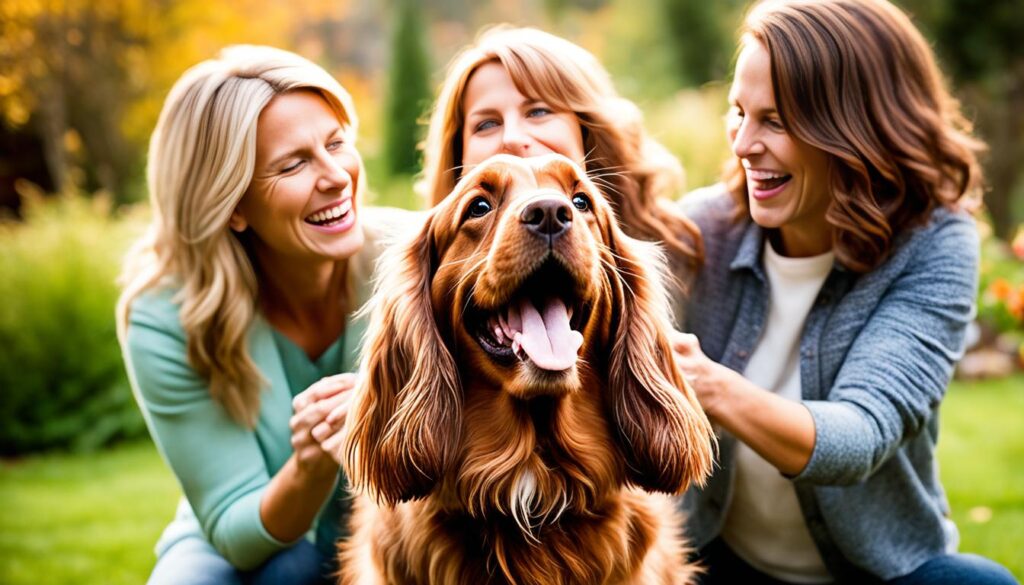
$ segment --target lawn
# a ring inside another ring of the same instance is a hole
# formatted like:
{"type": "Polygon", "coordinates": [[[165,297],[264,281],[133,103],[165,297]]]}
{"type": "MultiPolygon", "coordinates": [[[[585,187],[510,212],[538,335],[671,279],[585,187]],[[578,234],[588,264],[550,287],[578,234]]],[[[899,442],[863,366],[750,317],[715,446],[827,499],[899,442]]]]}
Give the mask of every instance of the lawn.
{"type": "MultiPolygon", "coordinates": [[[[144,441],[89,455],[49,455],[0,463],[0,583],[7,585],[65,583],[143,583],[154,562],[152,550],[159,533],[173,515],[179,488],[150,443],[144,441]]],[[[943,427],[940,443],[942,474],[962,536],[961,550],[986,555],[1007,565],[1020,580],[1024,577],[1024,375],[1009,379],[982,383],[957,383],[942,407],[943,427]]]]}

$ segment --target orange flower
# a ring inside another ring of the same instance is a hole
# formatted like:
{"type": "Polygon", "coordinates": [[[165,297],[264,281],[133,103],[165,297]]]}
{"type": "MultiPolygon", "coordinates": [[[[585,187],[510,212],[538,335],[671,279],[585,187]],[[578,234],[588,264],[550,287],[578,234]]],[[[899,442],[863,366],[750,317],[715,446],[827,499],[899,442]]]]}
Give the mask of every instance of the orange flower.
{"type": "Polygon", "coordinates": [[[1019,259],[1024,260],[1024,225],[1018,227],[1017,233],[1012,241],[1011,246],[1013,252],[1019,259]]]}
{"type": "Polygon", "coordinates": [[[1005,278],[997,278],[989,284],[988,292],[992,297],[999,301],[1007,301],[1013,291],[1012,285],[1005,278]]]}
{"type": "Polygon", "coordinates": [[[1011,315],[1019,321],[1024,323],[1024,285],[1022,285],[1012,292],[1012,293],[1007,300],[1007,307],[1011,315]]]}

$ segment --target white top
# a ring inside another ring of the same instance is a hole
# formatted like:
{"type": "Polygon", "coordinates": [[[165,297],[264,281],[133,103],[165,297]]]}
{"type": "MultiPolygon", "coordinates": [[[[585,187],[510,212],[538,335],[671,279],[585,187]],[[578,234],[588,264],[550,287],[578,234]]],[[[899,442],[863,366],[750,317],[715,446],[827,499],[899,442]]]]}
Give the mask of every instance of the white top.
{"type": "MultiPolygon", "coordinates": [[[[803,517],[792,482],[747,445],[738,442],[735,457],[734,484],[722,534],[724,540],[736,554],[756,569],[778,579],[796,583],[824,583],[832,580],[812,539],[803,517]]],[[[800,340],[806,318],[833,264],[834,256],[832,252],[813,257],[793,258],[780,256],[766,240],[763,259],[771,294],[767,323],[762,337],[755,348],[743,376],[755,384],[792,401],[801,401],[800,358],[800,340]]]]}

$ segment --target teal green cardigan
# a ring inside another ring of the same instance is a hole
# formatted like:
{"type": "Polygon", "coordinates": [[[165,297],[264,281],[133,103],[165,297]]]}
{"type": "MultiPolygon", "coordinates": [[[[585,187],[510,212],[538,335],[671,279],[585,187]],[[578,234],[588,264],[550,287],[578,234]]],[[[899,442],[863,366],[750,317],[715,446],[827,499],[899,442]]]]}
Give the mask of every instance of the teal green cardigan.
{"type": "MultiPolygon", "coordinates": [[[[158,555],[182,538],[203,537],[237,569],[251,569],[263,563],[270,555],[293,543],[280,542],[267,532],[259,516],[260,501],[270,479],[291,456],[289,420],[292,414],[292,393],[270,325],[257,314],[248,333],[249,352],[266,381],[254,430],[236,423],[211,396],[206,382],[191,368],[186,357],[186,341],[172,287],[146,291],[132,302],[124,342],[123,352],[132,387],[156,446],[178,479],[186,499],[158,546],[158,555]]],[[[370,296],[372,266],[391,235],[415,216],[402,210],[364,209],[362,221],[366,240],[363,250],[350,260],[350,278],[359,306],[370,296]]],[[[308,537],[337,534],[346,506],[341,500],[345,482],[339,481],[332,499],[326,504],[308,537]]],[[[354,371],[365,323],[350,316],[343,339],[343,370],[354,371]]],[[[334,542],[317,542],[322,549],[330,550],[334,542]]]]}

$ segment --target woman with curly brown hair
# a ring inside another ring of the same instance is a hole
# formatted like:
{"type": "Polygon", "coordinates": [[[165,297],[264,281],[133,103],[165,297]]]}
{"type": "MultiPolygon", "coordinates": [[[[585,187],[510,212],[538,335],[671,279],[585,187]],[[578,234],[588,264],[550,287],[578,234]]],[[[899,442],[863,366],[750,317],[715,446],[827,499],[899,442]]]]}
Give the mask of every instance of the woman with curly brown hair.
{"type": "Polygon", "coordinates": [[[975,154],[982,149],[944,86],[930,48],[905,14],[884,0],[783,0],[758,3],[747,16],[729,99],[728,132],[735,160],[724,187],[685,197],[684,206],[705,235],[706,259],[689,299],[685,333],[676,338],[677,361],[721,435],[718,470],[706,486],[686,494],[690,533],[708,570],[702,583],[1014,583],[1006,569],[978,556],[955,554],[958,537],[938,475],[935,453],[941,402],[972,318],[978,268],[978,238],[969,211],[976,202],[981,178],[975,154]]]}

